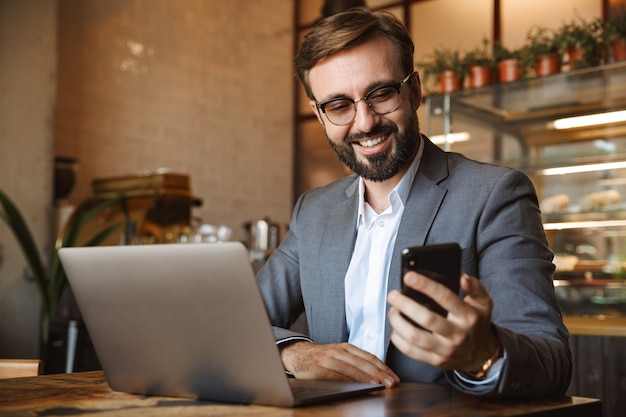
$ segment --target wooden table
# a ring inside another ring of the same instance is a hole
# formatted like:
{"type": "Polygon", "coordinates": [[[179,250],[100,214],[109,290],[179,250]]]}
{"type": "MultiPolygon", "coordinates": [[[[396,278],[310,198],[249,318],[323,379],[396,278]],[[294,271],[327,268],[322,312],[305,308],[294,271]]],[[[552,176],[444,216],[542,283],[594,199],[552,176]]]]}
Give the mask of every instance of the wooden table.
{"type": "Polygon", "coordinates": [[[456,391],[449,387],[420,384],[402,384],[398,387],[377,392],[355,399],[338,401],[320,405],[291,409],[251,405],[245,406],[214,403],[175,398],[138,396],[112,391],[106,382],[102,371],[62,374],[0,380],[0,415],[23,416],[122,416],[126,417],[143,416],[244,416],[268,417],[279,416],[311,417],[340,416],[360,417],[407,416],[436,417],[467,416],[479,417],[484,416],[583,417],[602,417],[601,401],[589,398],[569,397],[534,399],[500,399],[470,396],[456,391]]]}

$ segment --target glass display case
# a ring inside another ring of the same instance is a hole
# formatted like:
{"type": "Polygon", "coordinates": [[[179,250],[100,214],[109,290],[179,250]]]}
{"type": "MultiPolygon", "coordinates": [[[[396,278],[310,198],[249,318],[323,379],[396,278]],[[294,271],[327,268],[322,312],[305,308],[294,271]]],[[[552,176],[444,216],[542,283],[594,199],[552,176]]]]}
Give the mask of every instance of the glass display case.
{"type": "Polygon", "coordinates": [[[555,254],[555,283],[564,313],[574,315],[626,316],[626,170],[626,63],[615,63],[596,67],[510,83],[503,83],[444,95],[437,94],[426,97],[426,134],[444,149],[462,153],[471,158],[518,168],[527,173],[536,186],[549,243],[555,254]]]}

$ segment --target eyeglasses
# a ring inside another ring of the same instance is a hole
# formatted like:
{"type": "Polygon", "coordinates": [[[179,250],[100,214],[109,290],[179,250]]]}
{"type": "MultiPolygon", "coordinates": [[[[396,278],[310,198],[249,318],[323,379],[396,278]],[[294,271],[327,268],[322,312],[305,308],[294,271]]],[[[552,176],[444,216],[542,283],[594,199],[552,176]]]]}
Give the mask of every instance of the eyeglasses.
{"type": "Polygon", "coordinates": [[[365,97],[355,99],[343,98],[334,98],[324,102],[316,104],[316,107],[323,112],[331,123],[338,126],[343,126],[349,124],[354,120],[356,113],[356,104],[360,101],[364,101],[373,112],[380,115],[385,115],[393,112],[399,107],[399,96],[401,87],[407,82],[413,73],[411,73],[399,82],[382,86],[375,89],[367,93],[365,97]]]}

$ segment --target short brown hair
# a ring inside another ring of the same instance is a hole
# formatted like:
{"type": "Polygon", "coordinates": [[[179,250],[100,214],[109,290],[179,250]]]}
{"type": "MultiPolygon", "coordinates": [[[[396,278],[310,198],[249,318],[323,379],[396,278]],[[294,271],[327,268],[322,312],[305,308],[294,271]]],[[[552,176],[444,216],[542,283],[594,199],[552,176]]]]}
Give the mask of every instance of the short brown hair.
{"type": "Polygon", "coordinates": [[[398,60],[405,74],[413,72],[414,66],[413,61],[414,45],[406,28],[396,17],[387,12],[373,12],[362,6],[321,19],[305,37],[301,46],[294,60],[296,72],[306,91],[307,96],[311,99],[315,99],[311,90],[308,77],[310,70],[321,60],[332,55],[363,43],[378,36],[385,36],[394,44],[398,60]]]}

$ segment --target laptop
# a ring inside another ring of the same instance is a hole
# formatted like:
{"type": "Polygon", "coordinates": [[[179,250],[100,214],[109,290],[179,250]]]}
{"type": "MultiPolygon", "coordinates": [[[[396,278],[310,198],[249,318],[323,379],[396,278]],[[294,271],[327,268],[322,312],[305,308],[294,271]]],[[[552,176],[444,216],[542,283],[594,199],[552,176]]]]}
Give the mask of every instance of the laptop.
{"type": "Polygon", "coordinates": [[[382,389],[383,385],[294,379],[287,376],[283,367],[263,300],[245,246],[238,242],[169,244],[61,248],[59,255],[108,383],[113,390],[135,394],[180,397],[241,404],[259,404],[289,407],[343,398],[382,389]]]}

